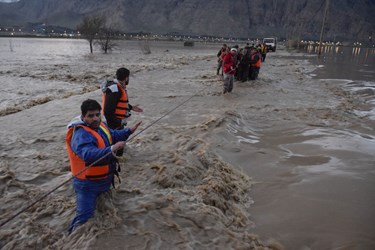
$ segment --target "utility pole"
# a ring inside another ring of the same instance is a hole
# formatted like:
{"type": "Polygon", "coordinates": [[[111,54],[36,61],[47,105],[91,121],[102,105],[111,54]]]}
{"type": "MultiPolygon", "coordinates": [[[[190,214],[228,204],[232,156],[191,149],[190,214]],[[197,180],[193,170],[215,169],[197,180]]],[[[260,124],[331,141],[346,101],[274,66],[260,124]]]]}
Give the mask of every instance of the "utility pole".
{"type": "Polygon", "coordinates": [[[318,54],[319,56],[321,53],[322,41],[324,29],[325,24],[329,6],[329,0],[326,0],[326,5],[325,7],[323,19],[322,26],[321,30],[319,43],[318,54]]]}

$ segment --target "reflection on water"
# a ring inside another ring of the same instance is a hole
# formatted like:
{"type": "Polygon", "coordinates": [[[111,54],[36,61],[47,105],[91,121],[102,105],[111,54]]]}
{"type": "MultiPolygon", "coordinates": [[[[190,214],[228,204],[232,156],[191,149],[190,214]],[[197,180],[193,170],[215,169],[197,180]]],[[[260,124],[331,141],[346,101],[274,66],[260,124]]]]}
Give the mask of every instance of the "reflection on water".
{"type": "Polygon", "coordinates": [[[354,130],[341,130],[330,128],[313,128],[302,132],[301,136],[306,139],[298,143],[279,145],[287,154],[284,161],[289,165],[293,165],[297,167],[303,166],[302,171],[306,171],[312,173],[321,173],[333,175],[349,175],[354,178],[366,179],[366,175],[374,171],[371,162],[375,142],[374,137],[354,130]]]}
{"type": "MultiPolygon", "coordinates": [[[[374,186],[374,164],[373,150],[375,146],[374,134],[352,130],[326,127],[303,127],[274,130],[274,128],[256,132],[259,143],[254,143],[250,147],[256,148],[255,152],[267,152],[264,156],[275,162],[269,166],[257,163],[256,159],[261,156],[254,154],[250,154],[241,161],[252,163],[250,168],[245,168],[245,172],[249,172],[257,183],[253,195],[255,204],[251,209],[256,227],[256,233],[266,237],[274,237],[282,242],[286,249],[373,249],[375,242],[373,235],[375,228],[372,222],[375,215],[373,209],[375,204],[373,198],[374,186]]],[[[254,127],[246,120],[240,121],[232,121],[231,126],[236,128],[235,136],[241,135],[246,138],[254,136],[254,127]]],[[[246,148],[244,144],[242,150],[252,152],[246,148]]]]}
{"type": "MultiPolygon", "coordinates": [[[[319,78],[361,80],[374,81],[375,77],[375,48],[348,47],[338,46],[324,46],[321,55],[316,57],[315,64],[322,65],[325,67],[319,67],[316,72],[319,76],[319,78]]],[[[307,45],[300,50],[309,54],[318,54],[318,46],[307,45]]]]}
{"type": "MultiPolygon", "coordinates": [[[[355,110],[354,113],[362,117],[368,117],[373,120],[375,120],[375,48],[352,47],[334,46],[324,46],[321,55],[316,57],[312,62],[317,64],[318,66],[311,76],[317,79],[326,79],[360,98],[370,105],[366,110],[355,110]]],[[[309,45],[301,49],[302,51],[311,54],[318,54],[318,46],[309,45]]]]}

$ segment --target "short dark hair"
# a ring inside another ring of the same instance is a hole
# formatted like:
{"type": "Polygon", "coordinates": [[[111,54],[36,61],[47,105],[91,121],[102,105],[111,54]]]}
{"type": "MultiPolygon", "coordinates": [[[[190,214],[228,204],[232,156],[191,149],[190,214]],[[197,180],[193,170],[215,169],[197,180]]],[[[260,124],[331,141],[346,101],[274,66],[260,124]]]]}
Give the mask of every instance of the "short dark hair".
{"type": "Polygon", "coordinates": [[[91,99],[88,99],[84,101],[81,106],[81,113],[84,117],[86,115],[88,111],[93,111],[97,110],[101,111],[101,107],[99,103],[95,100],[91,99]]]}
{"type": "Polygon", "coordinates": [[[116,76],[117,80],[121,81],[125,80],[126,77],[129,77],[130,73],[130,71],[128,69],[124,68],[119,68],[116,72],[116,76]]]}

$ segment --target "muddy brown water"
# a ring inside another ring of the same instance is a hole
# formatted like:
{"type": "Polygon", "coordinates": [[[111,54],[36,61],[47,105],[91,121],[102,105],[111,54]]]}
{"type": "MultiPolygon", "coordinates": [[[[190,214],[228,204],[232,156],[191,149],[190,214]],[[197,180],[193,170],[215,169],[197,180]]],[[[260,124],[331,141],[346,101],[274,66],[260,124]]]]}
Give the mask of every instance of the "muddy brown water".
{"type": "MultiPolygon", "coordinates": [[[[260,182],[254,186],[252,194],[255,202],[251,210],[257,232],[263,236],[273,237],[281,241],[287,249],[373,249],[375,245],[375,212],[373,208],[375,204],[373,197],[375,190],[374,176],[375,172],[375,149],[374,145],[375,115],[374,105],[375,95],[375,50],[371,48],[340,48],[335,49],[331,48],[324,49],[322,54],[319,58],[310,47],[305,52],[304,57],[319,67],[309,74],[316,80],[340,89],[336,94],[351,97],[353,106],[347,105],[343,110],[339,108],[318,116],[328,120],[332,119],[336,121],[329,124],[308,124],[302,127],[289,123],[285,129],[281,127],[263,130],[258,143],[252,144],[257,150],[249,156],[242,155],[246,159],[255,163],[243,168],[260,182]]],[[[316,102],[324,101],[317,96],[316,102]]]]}
{"type": "Polygon", "coordinates": [[[145,113],[132,115],[131,123],[141,119],[145,127],[193,95],[192,99],[129,144],[123,164],[122,183],[111,197],[101,200],[95,218],[71,235],[66,236],[66,230],[74,214],[74,195],[69,184],[57,190],[53,195],[0,230],[0,247],[7,249],[27,248],[40,249],[54,248],[63,249],[196,249],[248,249],[254,246],[291,249],[375,249],[374,194],[375,188],[374,151],[375,145],[373,89],[374,83],[372,62],[375,55],[370,53],[366,63],[358,66],[357,73],[349,73],[353,65],[339,67],[345,74],[332,73],[329,57],[323,62],[317,62],[314,54],[288,51],[281,46],[275,53],[269,53],[256,82],[235,83],[233,93],[222,96],[222,78],[215,75],[216,56],[221,44],[197,44],[192,48],[183,47],[183,42],[150,42],[151,55],[144,55],[137,41],[123,41],[119,50],[105,56],[99,53],[89,54],[87,42],[82,40],[50,39],[12,39],[12,51],[8,38],[1,38],[0,43],[1,56],[0,81],[13,83],[1,85],[1,165],[1,220],[25,204],[59,184],[70,176],[64,143],[67,123],[79,113],[79,105],[86,98],[100,99],[99,83],[104,78],[111,78],[119,65],[130,67],[132,74],[129,87],[131,103],[140,104],[145,113]],[[365,72],[368,76],[354,77],[359,72],[365,72]]]}

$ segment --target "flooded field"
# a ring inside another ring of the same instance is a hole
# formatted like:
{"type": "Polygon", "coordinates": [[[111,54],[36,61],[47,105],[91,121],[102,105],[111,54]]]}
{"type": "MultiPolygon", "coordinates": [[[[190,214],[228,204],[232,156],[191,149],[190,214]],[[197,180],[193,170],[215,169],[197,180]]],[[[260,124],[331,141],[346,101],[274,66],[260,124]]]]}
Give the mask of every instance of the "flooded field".
{"type": "Polygon", "coordinates": [[[129,89],[130,103],[140,105],[145,111],[133,115],[129,126],[142,119],[144,128],[186,100],[189,101],[129,142],[122,163],[122,183],[111,194],[100,201],[98,211],[93,219],[70,236],[66,232],[69,224],[74,215],[75,199],[70,183],[65,185],[0,229],[0,249],[105,249],[252,249],[368,249],[375,248],[374,206],[375,176],[374,50],[361,50],[358,56],[345,48],[334,54],[328,52],[318,59],[312,51],[294,52],[281,47],[274,53],[269,53],[260,71],[259,79],[253,82],[236,83],[232,94],[222,95],[223,83],[221,77],[216,75],[216,56],[221,44],[197,44],[193,47],[184,47],[182,42],[149,42],[151,54],[142,53],[142,44],[136,41],[120,41],[119,49],[105,56],[98,51],[90,55],[87,41],[60,39],[18,39],[0,38],[0,89],[1,177],[0,192],[2,196],[0,222],[45,193],[71,177],[65,147],[66,124],[80,112],[79,107],[82,101],[88,98],[101,100],[100,83],[102,79],[112,79],[117,68],[124,66],[131,70],[129,89]]]}

